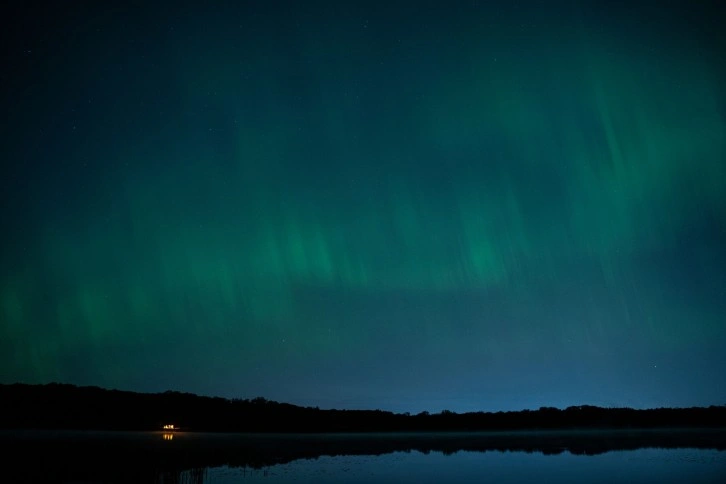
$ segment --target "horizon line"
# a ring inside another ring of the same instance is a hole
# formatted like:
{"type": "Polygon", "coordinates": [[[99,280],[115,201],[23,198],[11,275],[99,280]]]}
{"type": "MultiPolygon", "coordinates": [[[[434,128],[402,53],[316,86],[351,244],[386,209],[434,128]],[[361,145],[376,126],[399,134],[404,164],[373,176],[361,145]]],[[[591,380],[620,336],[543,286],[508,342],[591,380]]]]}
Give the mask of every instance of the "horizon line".
{"type": "Polygon", "coordinates": [[[147,395],[182,394],[200,398],[221,399],[231,402],[238,401],[245,401],[249,402],[257,400],[261,402],[293,406],[301,408],[314,409],[322,411],[375,412],[381,412],[404,416],[451,414],[462,415],[480,413],[506,413],[535,412],[545,410],[565,411],[572,408],[594,408],[606,410],[624,410],[643,411],[667,409],[671,410],[704,409],[715,407],[726,407],[726,403],[705,405],[683,406],[638,407],[622,406],[603,406],[584,403],[565,407],[549,406],[541,406],[537,408],[521,408],[517,410],[476,410],[461,412],[445,409],[436,412],[425,410],[415,413],[406,411],[400,412],[378,408],[373,409],[325,408],[315,405],[304,405],[283,401],[275,400],[262,396],[249,397],[245,398],[237,397],[225,397],[217,395],[203,394],[180,390],[168,389],[161,391],[143,391],[127,390],[118,388],[104,387],[97,385],[83,385],[53,381],[46,383],[27,383],[23,382],[5,383],[0,382],[0,386],[24,386],[33,387],[60,386],[73,387],[79,389],[94,389],[112,392],[120,392],[147,395]]]}

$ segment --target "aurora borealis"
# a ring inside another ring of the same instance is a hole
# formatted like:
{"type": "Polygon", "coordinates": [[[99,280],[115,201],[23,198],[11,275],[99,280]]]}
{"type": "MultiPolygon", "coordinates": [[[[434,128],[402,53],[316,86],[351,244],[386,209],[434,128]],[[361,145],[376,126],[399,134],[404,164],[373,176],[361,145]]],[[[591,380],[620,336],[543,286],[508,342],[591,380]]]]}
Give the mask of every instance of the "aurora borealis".
{"type": "Polygon", "coordinates": [[[726,404],[726,73],[721,11],[706,2],[481,2],[237,2],[155,8],[146,2],[70,2],[60,6],[21,4],[4,17],[3,109],[0,187],[0,382],[40,383],[54,381],[138,391],[174,390],[241,398],[257,396],[326,408],[380,408],[398,411],[501,410],[583,404],[642,407],[726,404]]]}

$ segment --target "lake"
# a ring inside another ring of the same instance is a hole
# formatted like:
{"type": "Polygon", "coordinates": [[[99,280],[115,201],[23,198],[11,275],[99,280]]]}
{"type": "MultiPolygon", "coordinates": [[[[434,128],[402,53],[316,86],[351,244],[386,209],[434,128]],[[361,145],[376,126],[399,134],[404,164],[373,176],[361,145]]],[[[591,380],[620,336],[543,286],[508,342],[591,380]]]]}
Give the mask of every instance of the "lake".
{"type": "Polygon", "coordinates": [[[306,482],[310,483],[429,482],[592,482],[657,482],[726,483],[726,432],[721,430],[577,431],[462,433],[329,434],[217,434],[186,432],[128,432],[20,431],[0,431],[0,445],[5,463],[0,480],[4,482],[46,482],[89,483],[93,482],[206,483],[262,482],[269,483],[306,482]]]}

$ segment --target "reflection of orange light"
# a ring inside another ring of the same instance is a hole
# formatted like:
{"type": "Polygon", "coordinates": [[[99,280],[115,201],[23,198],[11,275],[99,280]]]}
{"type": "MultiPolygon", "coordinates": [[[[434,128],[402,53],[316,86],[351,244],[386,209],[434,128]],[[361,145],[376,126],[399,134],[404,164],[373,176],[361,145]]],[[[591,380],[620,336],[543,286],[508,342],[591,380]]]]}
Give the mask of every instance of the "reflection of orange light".
{"type": "Polygon", "coordinates": [[[168,441],[169,441],[173,440],[174,436],[172,433],[164,433],[163,436],[163,440],[168,441]]]}

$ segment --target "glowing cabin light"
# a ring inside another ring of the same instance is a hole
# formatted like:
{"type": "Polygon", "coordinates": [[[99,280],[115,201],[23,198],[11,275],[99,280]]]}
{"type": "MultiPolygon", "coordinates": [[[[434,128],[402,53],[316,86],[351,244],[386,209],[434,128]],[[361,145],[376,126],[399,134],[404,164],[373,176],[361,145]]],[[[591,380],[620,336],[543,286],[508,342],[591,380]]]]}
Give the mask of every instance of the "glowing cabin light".
{"type": "Polygon", "coordinates": [[[167,424],[163,426],[163,430],[177,430],[177,426],[176,428],[173,424],[167,424]]]}

